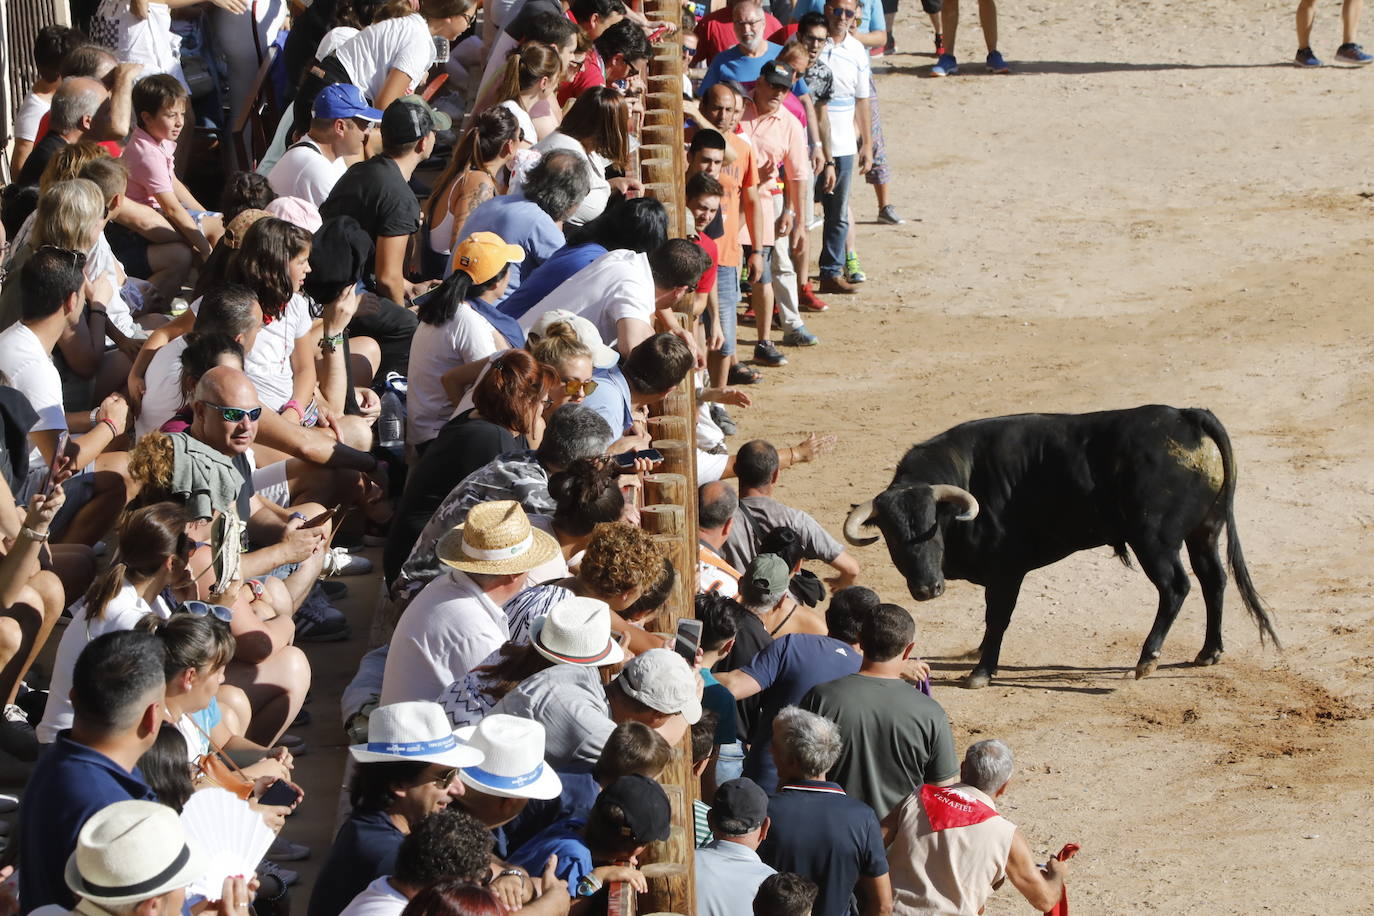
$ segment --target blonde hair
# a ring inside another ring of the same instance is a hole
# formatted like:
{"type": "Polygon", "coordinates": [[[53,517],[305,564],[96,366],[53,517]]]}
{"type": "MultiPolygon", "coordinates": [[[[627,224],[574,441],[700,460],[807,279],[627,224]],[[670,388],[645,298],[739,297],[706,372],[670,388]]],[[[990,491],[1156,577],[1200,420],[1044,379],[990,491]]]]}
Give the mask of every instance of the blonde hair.
{"type": "Polygon", "coordinates": [[[561,371],[569,360],[583,357],[591,359],[593,353],[580,339],[570,323],[561,321],[552,324],[547,328],[543,337],[529,347],[537,361],[561,371]]]}
{"type": "Polygon", "coordinates": [[[92,141],[80,141],[63,147],[54,153],[40,176],[40,192],[45,194],[55,182],[72,180],[78,177],[87,164],[103,158],[109,158],[109,154],[105,148],[92,141]]]}
{"type": "Polygon", "coordinates": [[[74,251],[87,252],[93,246],[95,225],[105,217],[106,200],[98,185],[89,180],[80,178],[55,183],[40,194],[30,244],[34,250],[46,244],[74,251]]]}

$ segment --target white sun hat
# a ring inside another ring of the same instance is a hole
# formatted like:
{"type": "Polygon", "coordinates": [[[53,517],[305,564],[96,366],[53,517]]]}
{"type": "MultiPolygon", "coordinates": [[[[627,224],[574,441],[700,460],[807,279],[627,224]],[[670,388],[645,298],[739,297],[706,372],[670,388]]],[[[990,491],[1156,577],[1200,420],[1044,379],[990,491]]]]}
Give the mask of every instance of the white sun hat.
{"type": "Polygon", "coordinates": [[[561,778],[544,762],[545,744],[545,728],[537,721],[504,714],[493,714],[484,718],[476,725],[459,729],[458,736],[485,755],[481,767],[464,767],[458,776],[465,785],[486,794],[512,798],[553,799],[562,793],[561,778]]]}
{"type": "Polygon", "coordinates": [[[590,320],[564,309],[552,309],[543,313],[530,328],[529,333],[541,338],[548,336],[548,331],[554,324],[563,323],[568,325],[580,340],[592,353],[593,367],[603,369],[607,369],[617,365],[620,356],[614,349],[605,345],[595,326],[590,320]]]}
{"type": "Polygon", "coordinates": [[[79,832],[76,848],[66,863],[64,880],[74,895],[104,906],[118,907],[157,897],[190,884],[204,872],[205,859],[188,844],[178,815],[170,807],[149,801],[129,800],[111,804],[91,816],[79,832]]]}
{"type": "Polygon", "coordinates": [[[588,667],[598,667],[618,663],[624,659],[624,650],[612,634],[610,609],[608,603],[588,597],[572,596],[551,608],[546,616],[536,621],[531,628],[530,641],[537,652],[554,663],[588,667]]]}
{"type": "Polygon", "coordinates": [[[462,768],[483,763],[483,753],[460,740],[442,706],[433,701],[408,701],[379,707],[371,712],[368,721],[368,742],[350,746],[351,755],[360,763],[403,761],[422,762],[462,768]]]}

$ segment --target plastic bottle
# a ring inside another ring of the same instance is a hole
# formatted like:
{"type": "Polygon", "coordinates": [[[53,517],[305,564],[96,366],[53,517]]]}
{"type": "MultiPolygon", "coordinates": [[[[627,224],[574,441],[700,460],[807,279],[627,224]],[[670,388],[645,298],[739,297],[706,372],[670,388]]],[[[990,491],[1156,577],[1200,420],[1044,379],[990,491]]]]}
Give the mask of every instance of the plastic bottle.
{"type": "Polygon", "coordinates": [[[377,423],[379,446],[384,449],[398,450],[404,447],[404,406],[399,396],[389,388],[381,396],[380,416],[377,423]]]}

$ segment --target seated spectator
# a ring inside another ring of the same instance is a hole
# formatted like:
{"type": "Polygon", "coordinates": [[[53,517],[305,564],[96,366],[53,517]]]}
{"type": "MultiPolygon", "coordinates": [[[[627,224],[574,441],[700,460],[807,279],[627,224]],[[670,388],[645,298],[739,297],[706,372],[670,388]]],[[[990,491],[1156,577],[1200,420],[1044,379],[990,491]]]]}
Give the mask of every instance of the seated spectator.
{"type": "Polygon", "coordinates": [[[881,830],[872,807],[846,796],[841,786],[824,778],[841,753],[840,733],[832,722],[791,705],[780,711],[773,724],[772,743],[778,770],[778,789],[767,806],[773,829],[758,851],[762,859],[779,871],[800,874],[820,885],[814,909],[815,916],[846,916],[851,910],[851,897],[857,896],[862,916],[881,916],[892,912],[892,890],[881,830]]]}
{"type": "MultiPolygon", "coordinates": [[[[505,291],[511,265],[519,264],[525,255],[521,248],[507,244],[495,234],[483,232],[468,236],[456,249],[454,273],[420,301],[417,313],[420,321],[411,344],[409,388],[407,398],[407,443],[418,450],[429,444],[453,415],[456,405],[447,396],[441,379],[446,372],[490,357],[506,349],[524,346],[524,335],[516,322],[493,307],[505,291]]],[[[478,467],[493,455],[475,463],[478,467]]]]}
{"type": "Polygon", "coordinates": [[[492,99],[494,106],[504,108],[514,116],[520,128],[518,149],[527,149],[536,145],[540,139],[530,114],[531,110],[554,97],[562,81],[562,61],[556,48],[542,43],[528,42],[505,57],[496,92],[492,99]]]}
{"type": "Polygon", "coordinates": [[[748,916],[751,912],[751,903],[761,883],[776,871],[760,859],[758,849],[770,833],[769,802],[767,794],[749,779],[741,777],[724,783],[717,788],[709,816],[714,841],[695,850],[695,860],[698,916],[748,916]]]}
{"type": "Polygon", "coordinates": [[[596,370],[610,368],[619,361],[616,352],[602,344],[590,323],[573,315],[554,310],[532,328],[527,347],[539,362],[554,369],[558,373],[560,386],[554,391],[555,407],[567,402],[582,403],[599,385],[594,376],[596,370]],[[556,316],[548,321],[548,315],[556,316]]]}
{"type": "Polygon", "coordinates": [[[647,890],[647,881],[636,867],[637,858],[650,843],[666,840],[669,835],[671,814],[667,795],[658,783],[645,776],[635,774],[620,777],[602,790],[586,820],[570,819],[556,823],[533,837],[515,853],[511,861],[533,872],[553,855],[557,856],[555,874],[566,882],[570,894],[576,899],[595,896],[609,881],[627,881],[637,892],[647,890]]]}
{"type": "MultiPolygon", "coordinates": [[[[445,879],[426,886],[413,896],[403,911],[408,916],[448,916],[455,913],[464,916],[499,916],[507,910],[493,891],[466,881],[445,879]]],[[[552,890],[562,897],[561,908],[565,911],[568,905],[565,885],[555,878],[552,882],[546,880],[541,883],[550,902],[555,898],[548,892],[552,890]]],[[[521,912],[534,912],[531,908],[526,907],[521,912]]],[[[555,906],[550,912],[557,912],[559,907],[555,906]]]]}
{"type": "Polygon", "coordinates": [[[943,788],[925,784],[905,798],[883,822],[884,837],[888,843],[894,893],[893,912],[902,916],[916,916],[939,912],[980,913],[996,888],[1008,879],[1037,912],[1054,911],[1062,898],[1067,876],[1068,863],[1051,856],[1043,868],[1036,861],[1022,831],[997,811],[996,802],[1006,791],[1015,767],[1010,747],[996,738],[974,743],[968,748],[956,783],[943,788]]]}
{"type": "Polygon", "coordinates": [[[39,415],[30,433],[29,476],[15,497],[25,505],[42,483],[54,459],[62,433],[74,431],[66,453],[72,467],[82,469],[64,484],[65,502],[52,524],[52,533],[63,541],[93,545],[106,533],[127,501],[127,454],[110,448],[128,426],[128,404],[119,394],[110,394],[94,412],[95,420],[84,414],[67,414],[64,409],[62,379],[51,355],[61,339],[82,320],[85,258],[82,253],[48,247],[34,253],[19,273],[18,283],[22,293],[21,319],[0,334],[0,370],[39,415]]]}
{"type": "MultiPolygon", "coordinates": [[[[787,526],[799,535],[805,558],[822,561],[836,571],[836,575],[825,580],[834,591],[854,584],[860,572],[859,564],[848,551],[807,513],[787,506],[772,497],[783,465],[778,449],[764,440],[753,440],[741,446],[735,458],[734,471],[739,480],[739,506],[736,520],[722,550],[722,556],[737,568],[743,569],[757,553],[759,542],[770,530],[787,526]]],[[[796,452],[789,448],[788,467],[798,459],[796,452]]]]}
{"type": "Polygon", "coordinates": [[[489,232],[524,250],[524,260],[511,268],[506,297],[518,290],[523,278],[538,268],[566,243],[560,224],[574,212],[588,193],[590,187],[582,157],[568,150],[554,150],[545,154],[529,172],[520,191],[494,197],[473,209],[458,231],[462,238],[477,232],[489,232]]]}
{"type": "Polygon", "coordinates": [[[193,418],[191,404],[196,386],[206,371],[223,365],[242,372],[245,364],[244,348],[240,342],[224,334],[215,333],[204,335],[193,333],[179,339],[187,342],[178,362],[180,375],[178,387],[182,398],[180,406],[156,431],[167,433],[184,433],[189,429],[193,418]]]}
{"type": "Polygon", "coordinates": [[[820,615],[802,605],[788,592],[792,582],[792,570],[784,559],[775,554],[760,553],[749,562],[740,578],[740,589],[737,598],[747,611],[760,619],[774,639],[794,633],[825,634],[826,626],[820,615]]]}
{"type": "Polygon", "coordinates": [[[563,789],[561,777],[544,762],[544,729],[538,722],[506,715],[488,715],[473,725],[458,728],[458,738],[484,754],[484,759],[480,767],[467,767],[459,773],[465,790],[455,805],[475,818],[494,833],[520,815],[530,801],[556,799],[563,789]]]}
{"type": "Polygon", "coordinates": [[[718,480],[699,485],[698,493],[698,592],[718,593],[724,597],[733,598],[739,594],[739,580],[742,573],[728,562],[721,553],[735,522],[738,499],[734,489],[724,482],[718,480]]]}
{"type": "Polygon", "coordinates": [[[561,772],[587,771],[600,759],[604,745],[618,723],[634,720],[657,730],[673,744],[701,715],[697,678],[683,659],[671,650],[658,648],[633,657],[610,684],[604,687],[596,670],[572,665],[557,665],[527,677],[498,703],[492,713],[517,715],[540,722],[546,729],[546,762],[561,772]]]}
{"type": "MultiPolygon", "coordinates": [[[[511,57],[518,57],[527,47],[538,46],[551,50],[559,60],[558,75],[552,80],[554,91],[562,83],[562,74],[570,69],[577,46],[578,29],[561,8],[555,10],[552,4],[544,2],[536,4],[525,4],[512,15],[504,18],[502,31],[489,44],[480,84],[471,111],[479,113],[509,97],[508,66],[511,57]]],[[[557,112],[558,107],[551,98],[548,102],[541,100],[530,114],[531,118],[539,118],[549,111],[557,112]]]]}
{"type": "Polygon", "coordinates": [[[274,192],[280,196],[301,198],[319,208],[351,163],[361,158],[370,132],[382,120],[382,112],[368,105],[357,87],[347,83],[336,83],[325,87],[316,97],[308,132],[287,150],[272,168],[267,178],[274,192]]]}
{"type": "MultiPolygon", "coordinates": [[[[396,854],[394,870],[388,875],[376,878],[343,909],[341,916],[398,916],[405,910],[407,902],[424,889],[442,880],[462,880],[474,885],[483,885],[490,876],[491,835],[481,822],[459,810],[444,809],[433,812],[417,822],[408,836],[402,841],[396,854]]],[[[474,888],[489,900],[494,914],[497,905],[491,890],[474,888]]]]}
{"type": "Polygon", "coordinates": [[[309,905],[309,916],[332,916],[344,910],[348,902],[379,878],[396,873],[398,851],[407,836],[428,816],[443,809],[464,791],[457,777],[460,768],[482,764],[483,754],[457,739],[437,703],[409,702],[378,707],[369,716],[367,742],[349,747],[355,764],[350,786],[351,812],[337,834],[329,855],[320,872],[309,905]]]}
{"type": "Polygon", "coordinates": [[[59,149],[82,140],[90,132],[101,108],[109,100],[109,92],[100,81],[88,78],[72,78],[63,81],[54,94],[47,131],[36,143],[10,186],[5,189],[3,199],[3,225],[8,236],[16,235],[25,219],[34,211],[38,200],[37,190],[42,175],[52,157],[59,149]]]}
{"type": "Polygon", "coordinates": [[[545,533],[531,527],[523,509],[515,501],[494,501],[474,506],[463,524],[457,526],[436,545],[437,560],[449,568],[447,575],[432,580],[404,611],[392,636],[381,697],[383,705],[407,700],[434,699],[452,682],[474,668],[508,639],[508,623],[501,605],[523,589],[529,571],[558,553],[557,541],[545,533]]]}
{"type": "Polygon", "coordinates": [[[85,41],[80,32],[67,26],[54,24],[42,27],[34,38],[33,61],[38,74],[15,115],[14,128],[15,143],[11,153],[9,175],[18,175],[38,138],[38,126],[43,116],[49,112],[53,97],[61,82],[60,63],[67,52],[85,41]]]}
{"type": "Polygon", "coordinates": [[[811,688],[800,704],[801,708],[827,718],[838,726],[842,740],[842,752],[828,775],[852,797],[868,804],[882,819],[905,798],[914,784],[951,785],[959,773],[948,716],[937,702],[903,680],[904,663],[914,649],[914,621],[906,610],[894,604],[881,604],[863,622],[860,637],[863,659],[858,672],[811,688]]]}
{"type": "Polygon", "coordinates": [[[647,408],[662,404],[667,395],[677,388],[694,366],[694,357],[690,348],[680,336],[665,332],[645,338],[628,353],[620,366],[615,366],[593,373],[599,385],[583,402],[597,412],[621,438],[610,447],[614,451],[648,447],[647,408]]]}
{"type": "Polygon", "coordinates": [[[76,661],[71,682],[71,698],[74,714],[71,730],[62,732],[35,768],[26,787],[24,813],[18,825],[18,840],[23,851],[19,869],[20,898],[30,910],[54,903],[70,909],[77,901],[63,881],[64,867],[77,845],[82,829],[91,816],[115,802],[132,799],[155,800],[137,770],[137,762],[155,742],[163,715],[165,653],[160,640],[148,633],[123,631],[103,634],[85,647],[76,661]]]}
{"type": "Polygon", "coordinates": [[[445,170],[435,182],[425,207],[425,223],[429,243],[421,253],[423,273],[428,276],[442,276],[446,271],[454,248],[462,238],[459,233],[471,212],[482,203],[501,192],[496,177],[513,159],[520,139],[520,126],[514,114],[502,105],[480,113],[457,145],[445,170]]]}
{"type": "Polygon", "coordinates": [[[752,908],[753,916],[811,916],[818,891],[816,883],[803,876],[785,872],[781,872],[764,879],[755,896],[752,908]]]}

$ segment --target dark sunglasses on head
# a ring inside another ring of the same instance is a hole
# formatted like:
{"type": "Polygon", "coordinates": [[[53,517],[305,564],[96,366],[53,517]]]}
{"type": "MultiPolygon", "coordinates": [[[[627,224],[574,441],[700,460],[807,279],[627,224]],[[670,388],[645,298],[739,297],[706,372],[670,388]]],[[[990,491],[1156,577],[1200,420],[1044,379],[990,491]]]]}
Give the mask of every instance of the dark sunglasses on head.
{"type": "Polygon", "coordinates": [[[851,19],[855,18],[857,14],[855,10],[847,9],[832,6],[827,8],[827,12],[838,17],[846,19],[851,19]]]}
{"type": "Polygon", "coordinates": [[[574,397],[580,394],[585,397],[591,395],[598,387],[598,382],[591,380],[582,381],[575,379],[563,380],[562,386],[564,393],[569,397],[574,397]]]}
{"type": "Polygon", "coordinates": [[[197,600],[183,602],[174,613],[185,613],[198,617],[212,616],[226,624],[232,621],[232,612],[228,607],[197,600]]]}
{"type": "Polygon", "coordinates": [[[49,251],[55,252],[66,257],[70,257],[72,261],[72,266],[79,270],[83,270],[86,263],[87,257],[85,253],[53,245],[43,245],[37,250],[40,252],[49,251]]]}
{"type": "Polygon", "coordinates": [[[250,420],[256,422],[262,413],[262,406],[248,409],[212,404],[206,401],[206,406],[218,410],[225,421],[233,423],[241,422],[245,416],[250,420]]]}

